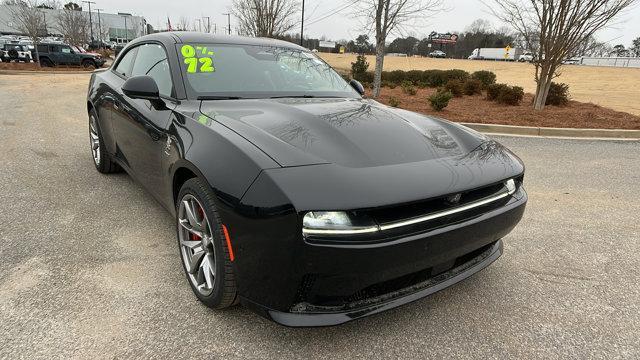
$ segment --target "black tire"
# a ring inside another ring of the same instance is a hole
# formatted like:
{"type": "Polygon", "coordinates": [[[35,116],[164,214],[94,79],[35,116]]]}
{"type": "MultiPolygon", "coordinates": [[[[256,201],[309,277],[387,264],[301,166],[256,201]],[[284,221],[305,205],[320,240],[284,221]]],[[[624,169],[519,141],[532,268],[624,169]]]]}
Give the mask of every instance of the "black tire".
{"type": "Polygon", "coordinates": [[[223,231],[221,222],[213,200],[215,195],[208,185],[198,178],[193,178],[186,181],[182,186],[178,195],[176,205],[176,217],[178,249],[187,281],[191,287],[193,292],[199,300],[207,306],[214,309],[222,309],[238,304],[237,288],[229,251],[223,231]],[[201,204],[209,222],[212,238],[211,244],[213,244],[215,261],[215,273],[213,290],[210,295],[206,296],[199,292],[190,279],[182,253],[180,242],[180,234],[181,226],[179,222],[179,208],[183,198],[189,195],[195,197],[197,201],[201,204]]]}
{"type": "Polygon", "coordinates": [[[90,60],[83,60],[82,63],[81,62],[83,68],[88,69],[96,69],[97,67],[94,61],[90,60]]]}
{"type": "Polygon", "coordinates": [[[41,58],[40,61],[40,65],[46,67],[52,67],[55,65],[49,59],[45,58],[41,58]]]}
{"type": "Polygon", "coordinates": [[[98,119],[96,112],[92,109],[89,113],[89,132],[91,152],[95,167],[99,172],[104,174],[120,172],[122,169],[118,164],[114,162],[110,155],[106,151],[98,119]],[[92,140],[94,135],[92,130],[95,130],[95,135],[97,135],[97,139],[99,146],[96,151],[99,153],[98,159],[95,158],[93,146],[94,142],[92,140]]]}

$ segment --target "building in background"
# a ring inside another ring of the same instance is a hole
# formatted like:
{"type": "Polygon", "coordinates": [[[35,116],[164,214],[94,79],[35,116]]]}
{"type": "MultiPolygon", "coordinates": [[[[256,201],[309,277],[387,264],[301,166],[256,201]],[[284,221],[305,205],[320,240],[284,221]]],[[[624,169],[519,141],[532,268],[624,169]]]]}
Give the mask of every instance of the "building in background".
{"type": "MultiPolygon", "coordinates": [[[[150,25],[146,21],[145,17],[132,15],[123,15],[100,12],[100,14],[92,10],[91,14],[93,29],[93,36],[95,40],[107,42],[124,43],[131,40],[148,33],[150,25]]],[[[20,32],[16,23],[12,16],[11,5],[0,5],[0,35],[27,35],[20,32]]],[[[46,22],[46,29],[42,29],[43,36],[60,36],[62,35],[58,28],[58,15],[65,10],[59,9],[41,9],[44,18],[46,22]]],[[[83,9],[83,13],[89,18],[89,13],[83,9]]]]}

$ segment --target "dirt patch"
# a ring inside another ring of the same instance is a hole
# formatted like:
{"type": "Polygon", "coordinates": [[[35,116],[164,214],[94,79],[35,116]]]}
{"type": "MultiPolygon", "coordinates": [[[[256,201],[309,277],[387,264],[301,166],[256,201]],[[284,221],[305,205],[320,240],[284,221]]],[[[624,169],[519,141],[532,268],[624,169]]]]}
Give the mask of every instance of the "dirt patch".
{"type": "Polygon", "coordinates": [[[467,96],[452,99],[446,109],[440,112],[435,111],[430,107],[427,97],[435,92],[435,88],[419,89],[416,95],[412,96],[403,93],[399,86],[393,89],[387,88],[382,89],[379,101],[385,104],[389,104],[389,98],[394,97],[400,101],[399,108],[441,117],[452,121],[478,123],[486,123],[525,126],[575,128],[616,129],[640,129],[640,117],[627,113],[605,108],[595,104],[572,101],[565,107],[547,106],[543,111],[536,111],[532,109],[533,95],[526,94],[520,106],[505,106],[486,100],[485,95],[467,96]]]}
{"type": "Polygon", "coordinates": [[[79,66],[67,66],[45,67],[40,67],[35,63],[24,63],[12,62],[8,63],[2,62],[0,65],[0,70],[9,70],[32,71],[85,71],[89,72],[95,70],[92,68],[86,68],[79,66]]]}

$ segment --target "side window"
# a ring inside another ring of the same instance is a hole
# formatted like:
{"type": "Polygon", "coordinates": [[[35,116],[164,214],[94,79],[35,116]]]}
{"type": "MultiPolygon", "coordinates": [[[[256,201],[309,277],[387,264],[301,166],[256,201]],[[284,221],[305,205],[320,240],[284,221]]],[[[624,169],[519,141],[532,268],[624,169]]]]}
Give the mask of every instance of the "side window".
{"type": "Polygon", "coordinates": [[[162,46],[155,44],[146,44],[139,46],[138,54],[135,60],[131,74],[132,76],[145,75],[151,76],[156,82],[158,86],[160,94],[166,96],[172,96],[173,84],[172,86],[171,74],[166,54],[162,46]]]}
{"type": "Polygon", "coordinates": [[[131,68],[136,54],[138,50],[137,47],[128,51],[120,60],[118,64],[115,69],[115,73],[116,72],[126,77],[131,76],[131,68]]]}
{"type": "Polygon", "coordinates": [[[62,54],[63,53],[68,54],[72,53],[71,48],[67,46],[65,46],[61,47],[62,54]]]}

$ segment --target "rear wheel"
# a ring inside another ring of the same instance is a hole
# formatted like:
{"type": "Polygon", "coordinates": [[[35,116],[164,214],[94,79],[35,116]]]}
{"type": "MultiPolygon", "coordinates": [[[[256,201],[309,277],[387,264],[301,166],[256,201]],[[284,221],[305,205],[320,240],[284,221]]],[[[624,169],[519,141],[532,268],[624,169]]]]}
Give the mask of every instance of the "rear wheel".
{"type": "Polygon", "coordinates": [[[194,293],[199,300],[209,307],[216,309],[226,308],[237,303],[237,289],[233,269],[231,263],[231,251],[228,247],[223,229],[213,201],[214,195],[210,188],[198,178],[192,178],[184,183],[179,193],[176,208],[176,220],[178,243],[181,257],[186,276],[194,293]]]}
{"type": "Polygon", "coordinates": [[[83,60],[82,62],[82,66],[86,69],[95,69],[96,67],[96,65],[94,61],[90,60],[83,60]]]}
{"type": "Polygon", "coordinates": [[[96,169],[101,173],[112,173],[120,171],[121,168],[114,162],[106,151],[95,111],[91,110],[89,114],[89,130],[91,151],[96,169]]]}
{"type": "Polygon", "coordinates": [[[46,67],[52,67],[54,64],[49,59],[45,58],[41,58],[40,61],[40,65],[46,67]]]}

